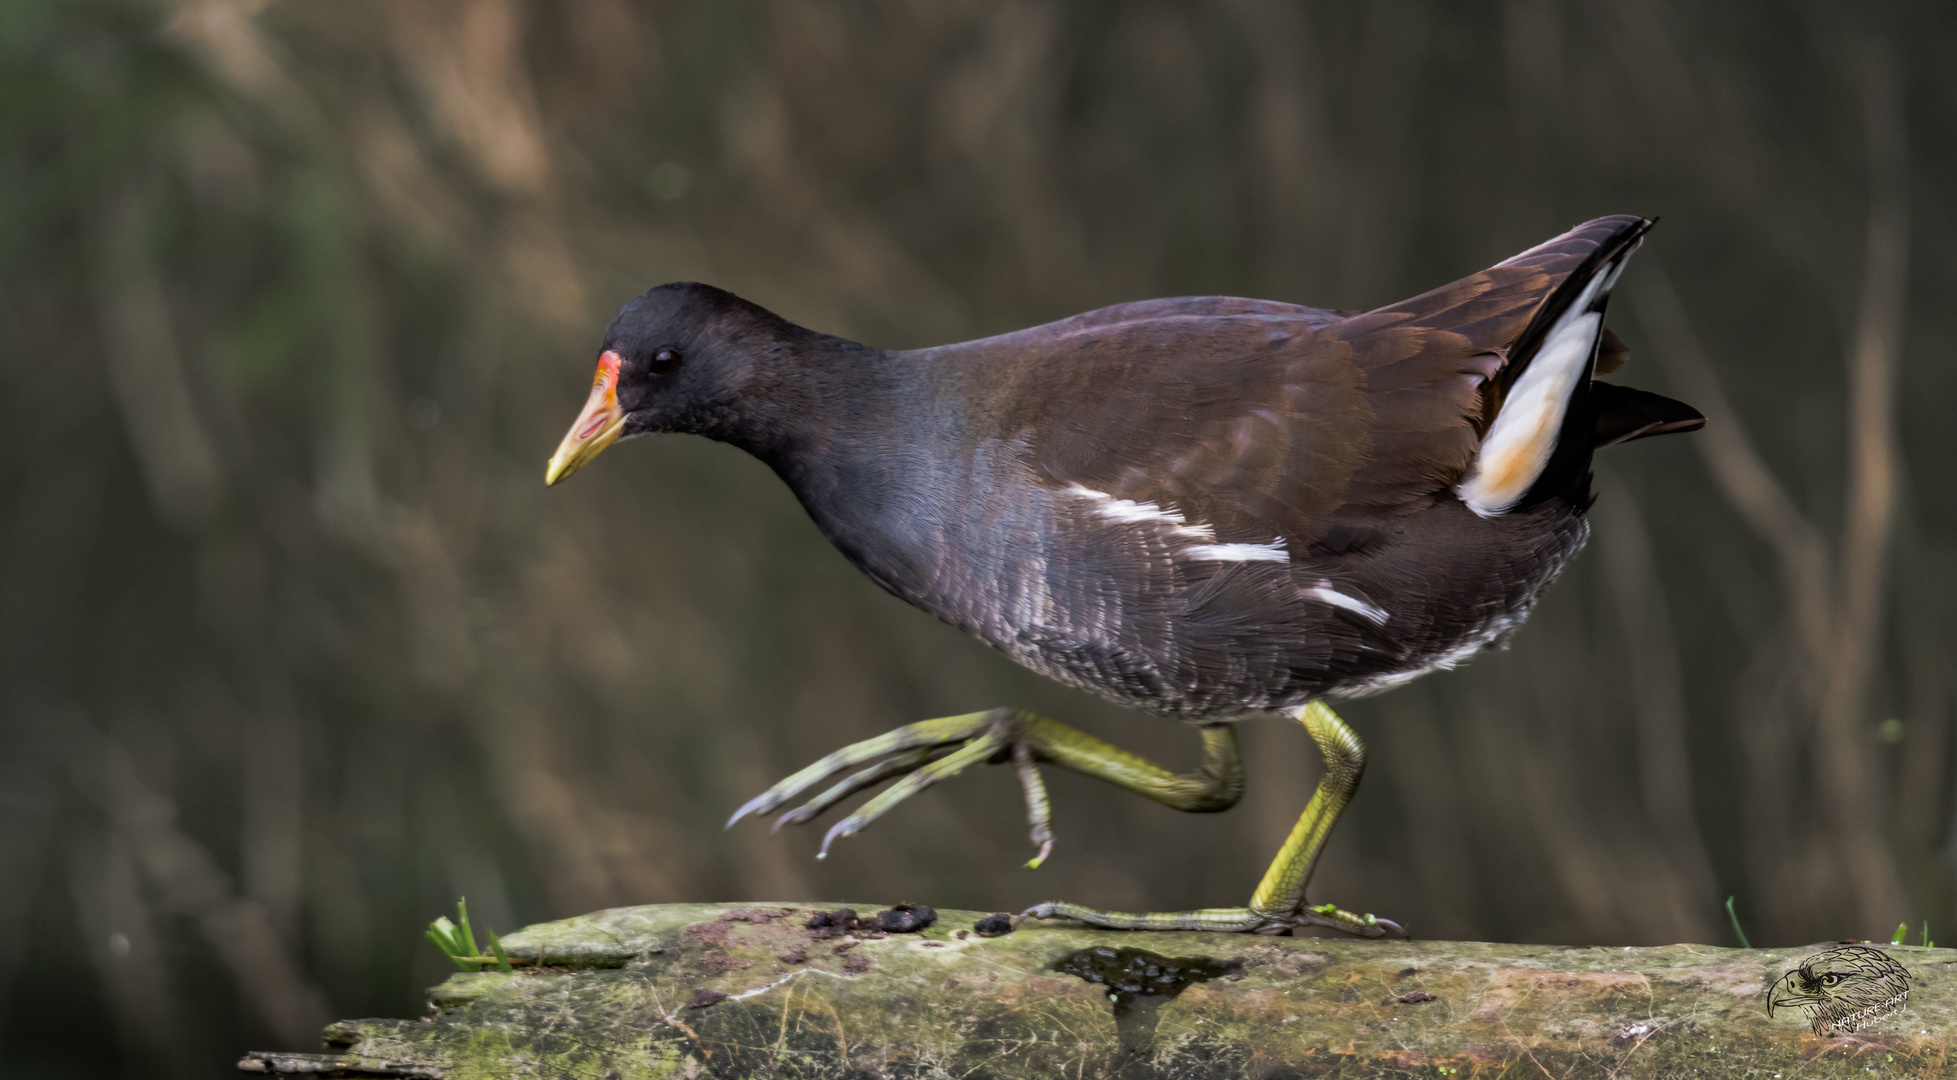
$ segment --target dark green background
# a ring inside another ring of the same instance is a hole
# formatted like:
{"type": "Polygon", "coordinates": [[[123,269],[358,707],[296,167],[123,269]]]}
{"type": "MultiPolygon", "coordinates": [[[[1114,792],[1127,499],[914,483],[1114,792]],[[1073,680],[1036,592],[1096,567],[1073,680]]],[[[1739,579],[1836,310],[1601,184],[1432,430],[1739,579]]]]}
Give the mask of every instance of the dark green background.
{"type": "Polygon", "coordinates": [[[620,446],[559,490],[542,488],[543,462],[582,401],[600,331],[617,304],[651,283],[688,277],[724,285],[807,325],[889,347],[950,342],[1152,295],[1223,292],[1367,309],[1477,270],[1593,215],[1629,211],[1664,218],[1619,288],[1612,323],[1634,350],[1622,381],[1692,399],[1720,431],[1615,449],[1600,457],[1596,539],[1508,650],[1345,710],[1373,749],[1372,768],[1314,883],[1314,897],[1403,919],[1419,936],[1613,944],[1733,940],[1720,905],[1731,894],[1755,944],[1883,935],[1904,918],[1954,936],[1951,759],[1957,365],[1952,362],[1953,19],[1948,4],[1578,3],[758,3],[9,0],[0,4],[0,990],[11,1076],[208,1076],[247,1048],[305,1048],[330,1016],[414,1014],[445,965],[419,932],[460,894],[495,928],[629,902],[832,898],[1012,910],[1043,898],[1152,909],[1240,902],[1303,804],[1318,767],[1302,731],[1277,721],[1250,726],[1251,795],[1225,816],[1185,816],[1063,774],[1052,777],[1060,845],[1036,873],[1011,777],[988,769],[921,797],[817,864],[814,831],[719,830],[741,800],[828,749],[917,718],[1017,703],[1176,764],[1193,759],[1189,734],[1047,684],[875,589],[830,549],[767,470],[728,448],[676,436],[620,446]]]}

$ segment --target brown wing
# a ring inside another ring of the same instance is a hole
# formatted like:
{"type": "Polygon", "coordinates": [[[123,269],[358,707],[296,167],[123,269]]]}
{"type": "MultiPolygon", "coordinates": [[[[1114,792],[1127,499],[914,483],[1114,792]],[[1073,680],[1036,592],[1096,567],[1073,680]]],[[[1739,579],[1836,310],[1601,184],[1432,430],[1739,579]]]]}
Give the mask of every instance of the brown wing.
{"type": "Polygon", "coordinates": [[[1055,486],[1078,484],[1123,499],[1152,503],[1214,526],[1219,542],[1259,543],[1284,536],[1294,548],[1425,505],[1465,475],[1499,394],[1526,358],[1530,331],[1565,281],[1644,224],[1639,218],[1600,218],[1497,266],[1398,304],[1328,322],[1328,311],[1222,298],[1167,301],[1095,312],[1030,332],[1044,336],[1040,400],[1019,400],[1005,421],[1025,440],[1036,471],[1055,486]]]}

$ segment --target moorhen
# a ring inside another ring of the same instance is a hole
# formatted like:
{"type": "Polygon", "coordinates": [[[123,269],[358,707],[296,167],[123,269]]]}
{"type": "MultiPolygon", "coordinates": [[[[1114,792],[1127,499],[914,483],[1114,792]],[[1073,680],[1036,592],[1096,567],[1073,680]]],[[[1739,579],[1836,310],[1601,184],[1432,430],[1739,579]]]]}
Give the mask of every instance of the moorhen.
{"type": "Polygon", "coordinates": [[[1585,540],[1594,448],[1704,424],[1684,403],[1595,379],[1623,362],[1628,351],[1602,324],[1608,293],[1652,222],[1632,215],[1598,218],[1486,270],[1406,301],[1359,314],[1231,297],[1183,297],[1121,304],[1005,335],[931,348],[891,352],[802,328],[723,290],[697,283],[661,284],[626,304],[606,332],[589,401],[547,467],[554,485],[618,439],[654,432],[696,433],[741,447],[774,468],[841,552],[880,586],[1045,675],[1136,709],[1195,724],[1204,744],[1198,771],[1181,775],[1044,717],[1008,708],[915,723],[824,757],[740,808],[731,821],[777,810],[838,773],[845,776],[779,820],[797,824],[888,778],[897,781],[829,830],[822,847],[856,832],[907,797],[978,762],[1012,760],[1024,788],[1040,864],[1053,843],[1040,761],[1098,777],[1184,811],[1222,811],[1239,800],[1244,782],[1234,721],[1276,712],[1302,721],[1328,765],[1312,801],[1246,907],[1134,914],[1045,902],[1024,913],[1117,928],[1284,932],[1310,924],[1378,937],[1396,924],[1303,899],[1320,848],[1359,780],[1364,747],[1324,699],[1375,692],[1456,664],[1507,636],[1585,540]]]}

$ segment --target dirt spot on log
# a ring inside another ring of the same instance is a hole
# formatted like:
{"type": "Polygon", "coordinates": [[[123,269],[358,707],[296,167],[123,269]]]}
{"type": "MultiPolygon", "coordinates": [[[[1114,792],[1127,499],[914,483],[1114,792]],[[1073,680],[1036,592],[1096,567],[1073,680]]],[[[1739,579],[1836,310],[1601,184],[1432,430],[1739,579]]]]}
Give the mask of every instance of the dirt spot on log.
{"type": "MultiPolygon", "coordinates": [[[[759,925],[782,919],[797,913],[795,909],[780,909],[740,908],[726,911],[712,921],[693,924],[685,928],[685,933],[703,946],[717,946],[725,943],[735,924],[748,924],[759,925]]],[[[647,951],[657,952],[662,950],[655,948],[647,951]]]]}
{"type": "Polygon", "coordinates": [[[685,1007],[692,1009],[704,1009],[730,997],[727,993],[703,987],[695,989],[685,1007]]]}
{"type": "Polygon", "coordinates": [[[752,961],[737,958],[724,955],[706,956],[699,961],[700,967],[712,974],[720,975],[754,966],[752,961]]]}
{"type": "Polygon", "coordinates": [[[1004,912],[998,912],[977,921],[972,929],[980,936],[988,938],[1002,936],[1012,933],[1015,927],[1011,915],[1004,912]]]}
{"type": "Polygon", "coordinates": [[[870,970],[874,965],[871,959],[866,955],[858,953],[847,956],[843,963],[843,968],[846,973],[853,975],[860,975],[870,970]]]}
{"type": "Polygon", "coordinates": [[[793,950],[778,954],[777,959],[786,964],[801,964],[807,962],[807,945],[797,945],[793,950]]]}
{"type": "Polygon", "coordinates": [[[851,932],[857,921],[856,911],[849,908],[842,908],[834,911],[816,912],[805,924],[805,928],[811,931],[811,940],[823,940],[843,936],[851,932]]]}
{"type": "Polygon", "coordinates": [[[732,928],[730,923],[724,920],[693,924],[686,928],[685,933],[703,945],[711,946],[723,944],[732,928]]]}
{"type": "Polygon", "coordinates": [[[911,933],[923,930],[934,924],[938,916],[932,907],[905,902],[879,913],[877,917],[877,928],[887,933],[911,933]]]}

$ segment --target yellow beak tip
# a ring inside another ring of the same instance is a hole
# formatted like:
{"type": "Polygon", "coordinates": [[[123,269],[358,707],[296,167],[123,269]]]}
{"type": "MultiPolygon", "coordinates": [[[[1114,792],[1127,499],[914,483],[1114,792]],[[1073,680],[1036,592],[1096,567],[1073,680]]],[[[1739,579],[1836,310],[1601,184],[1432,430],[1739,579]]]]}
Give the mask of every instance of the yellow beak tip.
{"type": "Polygon", "coordinates": [[[579,427],[574,427],[547,465],[545,480],[546,486],[556,486],[617,440],[624,425],[624,417],[614,411],[613,418],[601,429],[586,437],[579,437],[578,433],[586,424],[586,418],[580,417],[579,427]]]}

